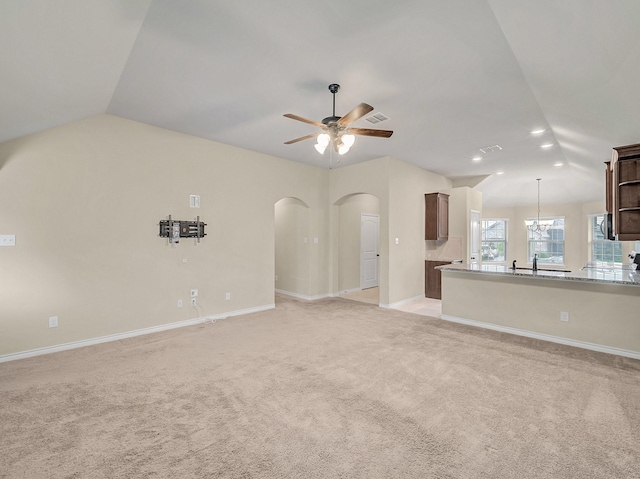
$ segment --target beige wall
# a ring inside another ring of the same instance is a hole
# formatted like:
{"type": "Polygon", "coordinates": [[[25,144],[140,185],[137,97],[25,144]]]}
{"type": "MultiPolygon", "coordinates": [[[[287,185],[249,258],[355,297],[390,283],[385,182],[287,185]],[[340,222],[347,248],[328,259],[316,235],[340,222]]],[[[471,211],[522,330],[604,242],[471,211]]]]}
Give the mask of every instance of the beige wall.
{"type": "MultiPolygon", "coordinates": [[[[380,304],[389,305],[424,294],[424,193],[451,188],[450,180],[390,157],[332,170],[301,164],[108,115],[100,115],[68,125],[0,144],[0,234],[16,234],[17,246],[0,248],[3,274],[0,278],[0,356],[172,325],[191,320],[274,307],[274,287],[312,298],[339,293],[341,283],[351,286],[353,268],[347,262],[340,239],[341,209],[353,195],[366,194],[377,198],[377,212],[380,216],[380,304]],[[184,238],[176,248],[158,236],[158,222],[170,215],[175,219],[194,219],[198,214],[207,225],[205,238],[199,243],[184,238]],[[197,308],[189,307],[189,290],[199,289],[197,308]],[[201,195],[201,208],[189,208],[191,194],[201,195]],[[47,327],[51,315],[59,318],[58,328],[47,327]]],[[[355,209],[374,209],[371,202],[355,209]]]]}
{"type": "MultiPolygon", "coordinates": [[[[380,201],[380,305],[387,306],[424,294],[424,226],[425,216],[424,193],[450,188],[452,183],[445,178],[391,157],[385,157],[376,160],[331,170],[330,202],[333,206],[331,213],[332,251],[339,251],[339,205],[343,199],[353,194],[366,193],[376,196],[380,201]],[[399,244],[394,244],[397,237],[399,244]]],[[[340,269],[339,253],[333,255],[332,271],[333,285],[339,285],[340,269]]]]}
{"type": "Polygon", "coordinates": [[[450,210],[450,214],[449,233],[452,238],[460,238],[462,246],[462,257],[464,264],[470,261],[471,252],[470,250],[471,210],[477,211],[482,214],[482,193],[466,186],[450,189],[446,192],[450,195],[450,200],[449,204],[450,210]]]}
{"type": "Polygon", "coordinates": [[[210,315],[269,307],[274,303],[275,242],[274,204],[283,197],[296,197],[308,204],[308,232],[321,238],[315,249],[309,253],[309,291],[310,295],[329,292],[328,251],[328,171],[106,115],[102,115],[0,145],[0,233],[16,235],[16,246],[0,249],[3,274],[0,278],[0,355],[141,329],[210,315]],[[171,214],[174,219],[194,219],[198,214],[206,224],[207,235],[199,245],[184,238],[176,249],[158,236],[158,222],[171,214]],[[189,292],[193,288],[199,289],[198,309],[189,307],[189,292]],[[189,194],[201,195],[201,209],[189,208],[189,194]],[[48,328],[48,317],[59,316],[59,328],[48,328]],[[176,306],[180,298],[186,303],[181,309],[176,306]],[[225,300],[225,292],[231,292],[231,300],[225,300]]]}
{"type": "Polygon", "coordinates": [[[640,323],[637,319],[640,302],[639,288],[635,286],[616,286],[577,281],[557,280],[442,271],[442,310],[444,319],[476,321],[491,326],[516,329],[521,334],[533,333],[547,336],[551,339],[577,341],[579,346],[590,348],[594,345],[606,347],[611,352],[638,358],[640,354],[640,323]],[[569,322],[560,321],[560,312],[569,312],[569,322]]]}
{"type": "Polygon", "coordinates": [[[425,269],[424,265],[425,251],[425,201],[424,194],[437,191],[442,191],[452,187],[449,179],[395,159],[390,159],[389,224],[388,246],[390,263],[389,270],[389,305],[409,299],[424,296],[425,289],[424,282],[425,269]],[[394,243],[397,237],[398,244],[394,243]]]}
{"type": "MultiPolygon", "coordinates": [[[[604,200],[599,202],[551,205],[542,205],[540,215],[541,217],[556,216],[565,216],[565,267],[569,270],[580,270],[589,260],[589,230],[588,215],[604,213],[605,209],[604,200]]],[[[509,266],[515,258],[519,266],[527,265],[527,234],[524,220],[537,217],[537,206],[530,207],[510,208],[485,208],[482,213],[482,218],[503,219],[508,219],[508,229],[507,262],[509,266]]],[[[623,251],[625,255],[634,248],[634,242],[623,242],[623,251]]]]}

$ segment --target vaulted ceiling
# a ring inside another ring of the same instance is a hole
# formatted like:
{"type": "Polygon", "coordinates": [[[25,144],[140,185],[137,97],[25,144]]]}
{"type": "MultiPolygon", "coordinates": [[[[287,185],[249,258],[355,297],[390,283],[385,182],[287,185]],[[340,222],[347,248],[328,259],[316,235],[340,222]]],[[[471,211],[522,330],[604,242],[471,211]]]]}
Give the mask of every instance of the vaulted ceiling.
{"type": "Polygon", "coordinates": [[[343,166],[389,155],[462,182],[472,176],[488,207],[536,203],[537,177],[541,182],[543,204],[595,201],[604,198],[603,162],[611,157],[611,147],[640,142],[640,1],[636,0],[379,0],[321,1],[280,0],[262,1],[162,0],[25,0],[0,3],[0,142],[104,112],[315,166],[343,166]],[[363,118],[352,126],[392,129],[396,133],[389,139],[358,137],[352,150],[343,156],[316,153],[312,139],[285,146],[284,142],[316,131],[316,127],[281,116],[289,112],[317,121],[333,113],[329,83],[339,83],[342,87],[336,98],[336,114],[343,115],[360,102],[369,103],[390,119],[374,127],[363,118]],[[495,144],[503,149],[482,154],[479,150],[495,144]],[[531,134],[534,129],[546,129],[539,137],[531,134]]]}

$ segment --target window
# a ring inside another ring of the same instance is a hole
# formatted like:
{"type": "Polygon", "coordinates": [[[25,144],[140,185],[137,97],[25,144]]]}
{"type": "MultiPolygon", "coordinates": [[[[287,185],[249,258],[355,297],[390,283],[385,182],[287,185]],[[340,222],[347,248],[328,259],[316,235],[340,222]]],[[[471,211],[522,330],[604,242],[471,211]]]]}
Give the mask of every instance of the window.
{"type": "MultiPolygon", "coordinates": [[[[553,221],[553,225],[543,231],[537,231],[533,232],[527,227],[528,243],[528,261],[533,263],[534,254],[537,254],[538,263],[559,264],[564,264],[564,217],[542,218],[553,221]]],[[[530,220],[537,224],[536,218],[530,220]]]]}
{"type": "Polygon", "coordinates": [[[622,242],[616,241],[606,240],[604,234],[602,226],[605,219],[604,213],[603,214],[589,216],[590,234],[591,246],[590,244],[591,261],[596,262],[619,263],[623,263],[622,242]]]}
{"type": "Polygon", "coordinates": [[[482,252],[482,262],[505,262],[507,251],[507,220],[501,219],[483,219],[481,223],[482,229],[482,242],[481,246],[482,252]]]}

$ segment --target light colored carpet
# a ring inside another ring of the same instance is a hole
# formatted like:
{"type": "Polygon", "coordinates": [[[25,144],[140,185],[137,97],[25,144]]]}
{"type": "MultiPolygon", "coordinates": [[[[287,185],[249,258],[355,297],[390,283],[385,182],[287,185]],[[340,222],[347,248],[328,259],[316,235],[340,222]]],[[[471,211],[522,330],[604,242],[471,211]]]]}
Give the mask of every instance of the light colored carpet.
{"type": "Polygon", "coordinates": [[[555,478],[640,478],[640,362],[479,329],[339,298],[308,302],[278,296],[275,310],[44,356],[0,364],[0,478],[555,478]]]}

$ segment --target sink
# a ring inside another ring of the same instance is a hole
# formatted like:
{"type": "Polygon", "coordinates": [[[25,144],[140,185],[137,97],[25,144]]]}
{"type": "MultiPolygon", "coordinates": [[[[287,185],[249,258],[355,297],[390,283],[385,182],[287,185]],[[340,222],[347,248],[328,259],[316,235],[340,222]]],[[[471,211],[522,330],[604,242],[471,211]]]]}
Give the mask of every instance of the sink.
{"type": "MultiPolygon", "coordinates": [[[[538,272],[542,271],[543,272],[571,272],[570,270],[552,269],[542,268],[538,268],[538,272]]],[[[517,267],[514,269],[519,270],[524,270],[533,271],[533,268],[527,267],[517,267]]]]}

